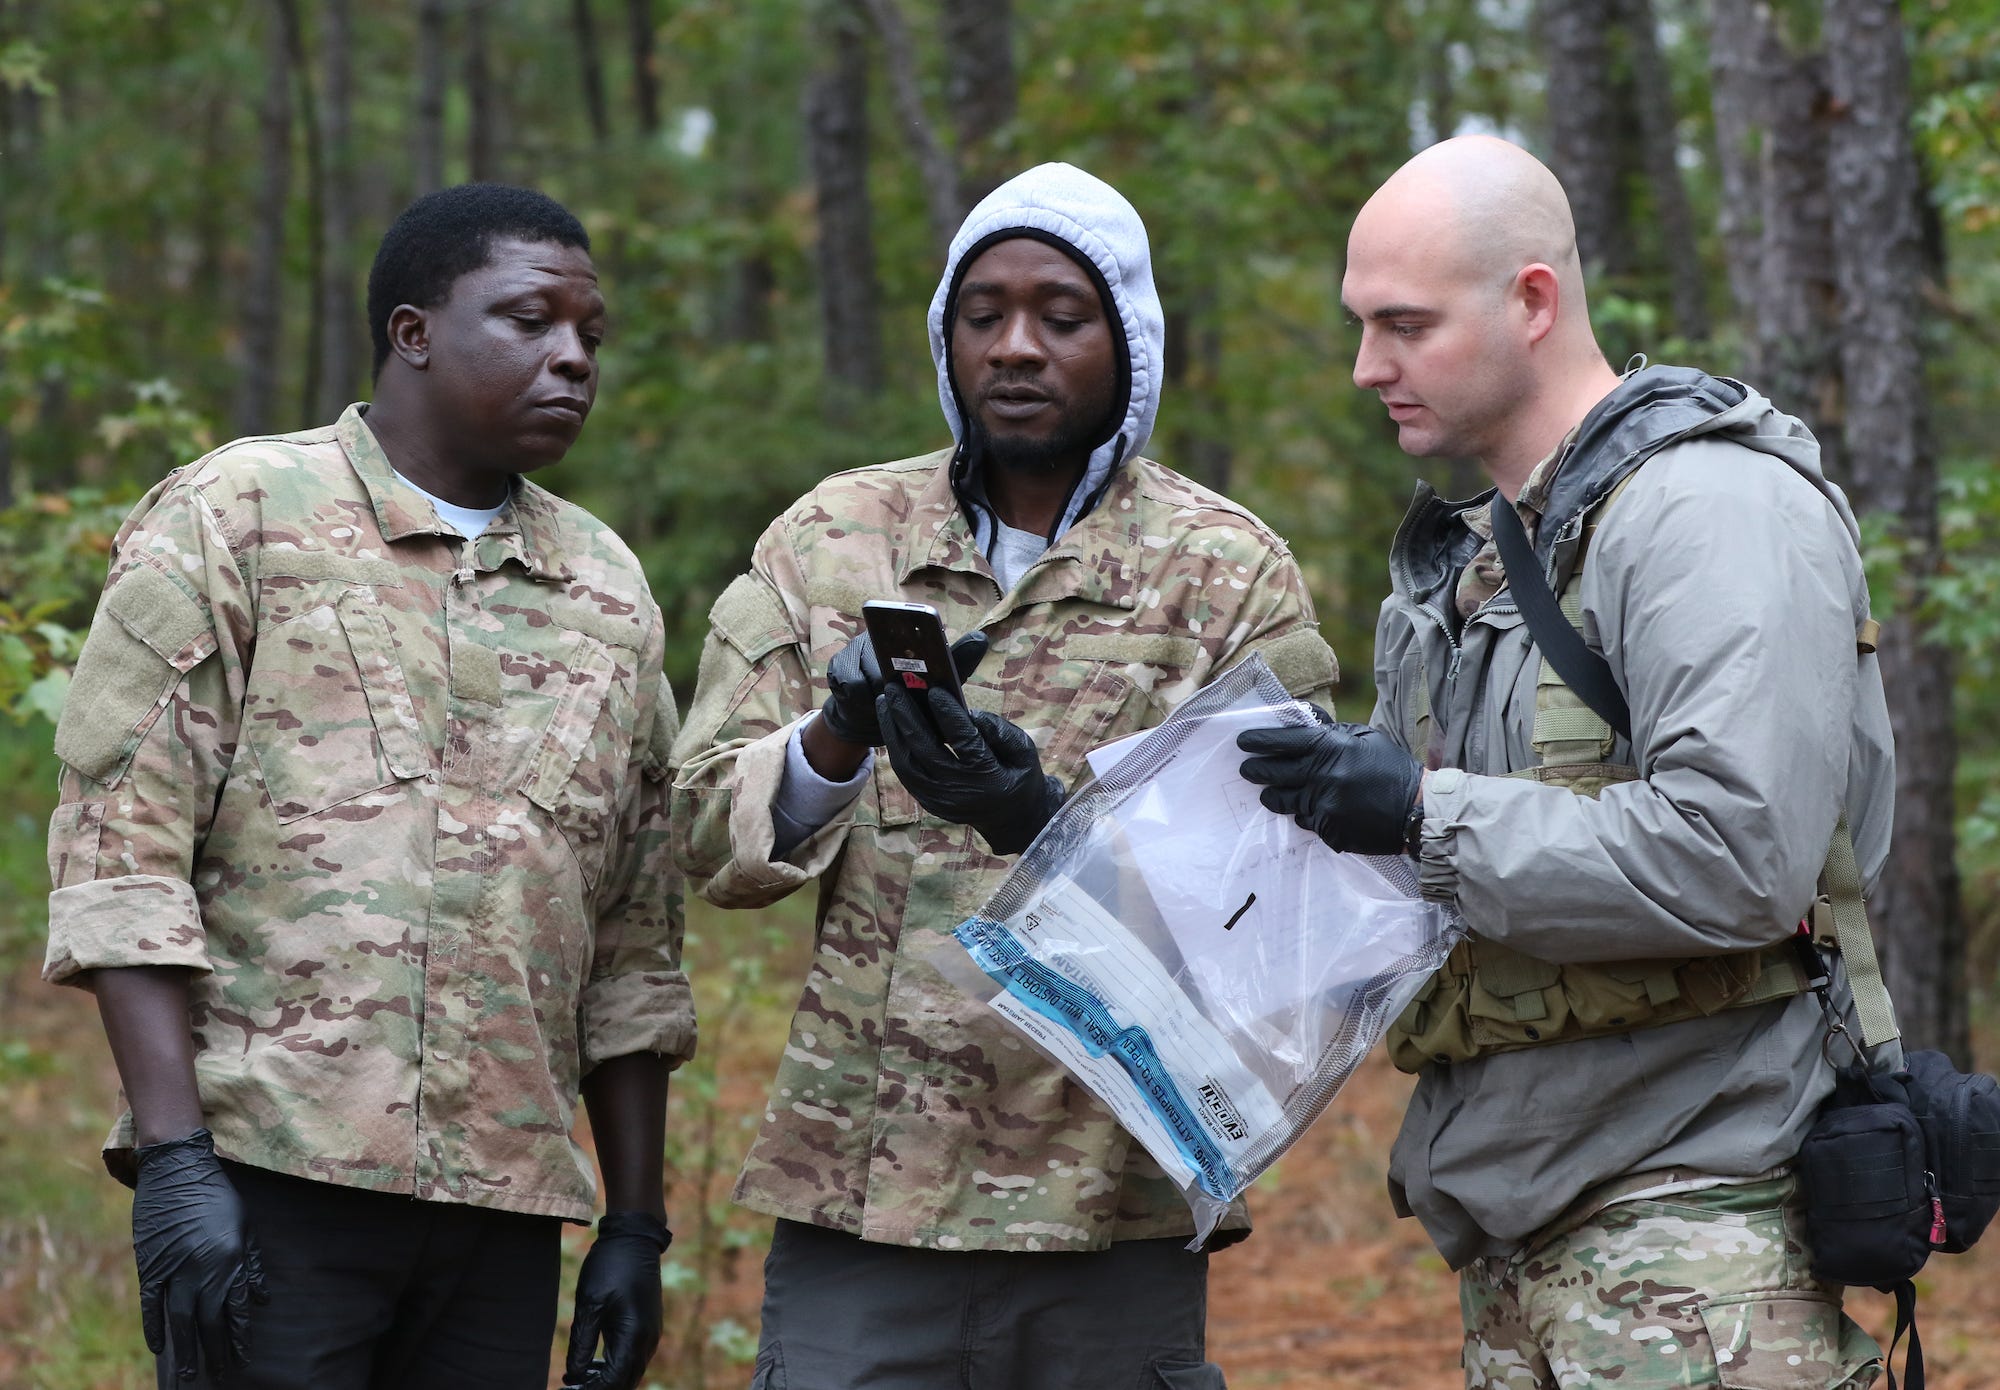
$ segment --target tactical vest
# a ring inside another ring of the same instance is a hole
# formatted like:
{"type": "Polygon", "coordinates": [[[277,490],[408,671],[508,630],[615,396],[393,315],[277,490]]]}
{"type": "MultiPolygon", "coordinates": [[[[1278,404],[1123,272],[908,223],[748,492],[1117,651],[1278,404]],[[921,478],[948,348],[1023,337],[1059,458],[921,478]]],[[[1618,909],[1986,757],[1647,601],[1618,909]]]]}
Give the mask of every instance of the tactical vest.
{"type": "MultiPolygon", "coordinates": [[[[1490,1053],[1628,1032],[1790,997],[1808,987],[1794,943],[1787,941],[1756,950],[1702,956],[1560,964],[1543,961],[1473,934],[1462,940],[1389,1030],[1386,1043],[1394,1066],[1413,1074],[1427,1063],[1455,1063],[1490,1053]]],[[[1608,761],[1616,739],[1611,726],[1568,687],[1544,656],[1539,669],[1532,740],[1538,765],[1509,774],[1596,797],[1605,787],[1638,778],[1637,768],[1608,761]]],[[[1865,1044],[1872,1046],[1897,1034],[1870,935],[1851,835],[1842,815],[1808,920],[1816,944],[1843,951],[1865,1044]]],[[[1585,519],[1572,570],[1559,598],[1566,619],[1581,628],[1581,578],[1590,544],[1603,516],[1635,474],[1628,474],[1585,519]]],[[[1409,714],[1419,756],[1426,751],[1434,730],[1427,671],[1420,674],[1409,714]]],[[[1879,626],[1869,619],[1856,641],[1863,653],[1874,651],[1879,626]]]]}

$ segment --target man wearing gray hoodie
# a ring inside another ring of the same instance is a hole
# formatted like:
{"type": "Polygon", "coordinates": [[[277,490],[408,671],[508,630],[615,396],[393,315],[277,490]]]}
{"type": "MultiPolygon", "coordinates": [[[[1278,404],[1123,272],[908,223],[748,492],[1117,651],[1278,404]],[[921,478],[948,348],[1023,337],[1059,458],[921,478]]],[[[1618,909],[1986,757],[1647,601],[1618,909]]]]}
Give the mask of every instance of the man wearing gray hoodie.
{"type": "MultiPolygon", "coordinates": [[[[1792,1160],[1833,1075],[1820,1050],[1826,1027],[1792,939],[1838,875],[1830,848],[1850,847],[1865,885],[1886,860],[1895,777],[1854,518],[1804,426],[1740,383],[1677,367],[1613,373],[1591,334],[1567,198],[1548,170],[1510,143],[1477,136],[1437,144],[1408,163],[1368,203],[1353,226],[1342,298],[1362,335],[1353,379],[1381,396],[1409,454],[1477,458],[1532,539],[1532,558],[1629,705],[1629,738],[1591,708],[1537,650],[1492,535],[1509,517],[1486,497],[1447,504],[1423,485],[1395,543],[1375,654],[1378,700],[1371,724],[1243,734],[1267,807],[1294,815],[1338,850],[1415,853],[1426,894],[1454,904],[1473,933],[1390,1032],[1391,1057],[1420,1075],[1392,1156],[1391,1195],[1460,1273],[1467,1386],[1535,1390],[1562,1385],[1864,1387],[1880,1368],[1876,1347],[1840,1310],[1840,1291],[1811,1278],[1792,1160]]],[[[1892,1013],[1856,950],[1833,987],[1884,1065],[1897,1059],[1892,1013]]]]}
{"type": "MultiPolygon", "coordinates": [[[[1222,1386],[1204,1350],[1206,1255],[1184,1250],[1194,1224],[1179,1191],[1102,1106],[930,963],[930,952],[991,894],[1096,745],[1151,726],[1222,670],[1255,652],[1299,695],[1326,699],[1336,674],[1297,567],[1281,541],[1245,509],[1141,456],[1158,410],[1165,333],[1143,225],[1123,196],[1079,169],[1051,163],[1017,176],[975,207],[954,239],[928,318],[949,449],[830,477],[766,528],[746,572],[716,602],[692,708],[674,752],[676,856],[702,895],[723,907],[761,907],[808,883],[819,894],[815,956],[736,1199],[775,1218],[755,1384],[792,1390],[1222,1386]],[[860,625],[860,605],[876,598],[931,603],[960,642],[966,707],[923,707],[884,680],[860,625]]],[[[1248,1232],[1240,1206],[1223,1223],[1233,1239],[1248,1232]]]]}

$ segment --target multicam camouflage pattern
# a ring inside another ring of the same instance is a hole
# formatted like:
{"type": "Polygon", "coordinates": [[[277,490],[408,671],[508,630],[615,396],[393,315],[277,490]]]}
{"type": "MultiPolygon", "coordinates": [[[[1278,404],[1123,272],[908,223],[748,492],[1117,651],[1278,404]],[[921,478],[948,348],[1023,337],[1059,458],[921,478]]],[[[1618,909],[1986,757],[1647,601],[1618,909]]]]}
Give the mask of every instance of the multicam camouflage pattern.
{"type": "Polygon", "coordinates": [[[756,907],[819,880],[819,944],[759,1132],[735,1194],[753,1209],[890,1242],[946,1249],[1087,1250],[1124,1238],[1182,1235],[1193,1230],[1185,1202],[1108,1112],[987,1009],[948,982],[927,957],[995,888],[1009,864],[988,854],[970,829],[926,817],[881,756],[860,798],[784,860],[773,863],[772,807],[792,726],[823,700],[826,663],[857,632],[862,601],[891,597],[936,604],[950,634],[985,629],[993,649],[966,689],[973,707],[996,710],[1031,731],[1049,771],[1074,785],[1094,745],[1151,726],[1228,664],[1258,650],[1294,692],[1327,702],[1336,673],[1298,569],[1281,542],[1245,510],[1143,459],[1119,469],[1098,506],[1068,530],[1012,591],[1002,596],[953,496],[943,453],[832,477],[766,530],[747,573],[717,603],[691,716],[675,749],[675,854],[706,897],[722,906],[756,907]]]}
{"type": "MultiPolygon", "coordinates": [[[[1579,1219],[1574,1215],[1512,1257],[1477,1260],[1461,1273],[1465,1377],[1469,1390],[1549,1390],[1610,1385],[1629,1390],[1690,1386],[1752,1387],[1756,1390],[1859,1390],[1874,1383],[1882,1364],[1878,1345],[1840,1310],[1840,1290],[1812,1279],[1794,1179],[1783,1178],[1615,1202],[1579,1219]]],[[[1647,1175],[1633,1175],[1620,1185],[1643,1190],[1647,1175]]]]}
{"type": "MultiPolygon", "coordinates": [[[[355,406],[331,428],[231,444],[162,482],[127,521],[55,741],[65,767],[49,845],[53,886],[46,979],[87,985],[89,970],[146,964],[190,967],[198,1086],[219,1153],[271,1170],[426,1198],[588,1220],[593,1179],[569,1136],[580,1073],[608,1057],[649,1050],[684,1059],[695,1044],[691,997],[679,964],[682,907],[666,836],[666,762],[677,714],[661,672],[662,626],[637,561],[605,526],[525,480],[487,533],[464,544],[393,471],[355,406]]],[[[110,1146],[130,1145],[129,1115],[110,1146]]]]}

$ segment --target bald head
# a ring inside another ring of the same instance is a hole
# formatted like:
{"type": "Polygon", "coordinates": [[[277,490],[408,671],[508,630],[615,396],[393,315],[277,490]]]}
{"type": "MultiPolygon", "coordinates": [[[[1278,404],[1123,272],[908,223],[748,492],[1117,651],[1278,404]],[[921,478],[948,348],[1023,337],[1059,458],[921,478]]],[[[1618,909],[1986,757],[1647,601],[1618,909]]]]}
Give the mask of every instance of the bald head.
{"type": "Polygon", "coordinates": [[[1438,269],[1500,288],[1525,266],[1541,263],[1555,271],[1565,298],[1582,308],[1583,284],[1568,198],[1556,178],[1540,161],[1516,145],[1492,136],[1456,137],[1431,146],[1408,161],[1371,197],[1357,218],[1349,248],[1407,247],[1420,240],[1438,269]]]}
{"type": "Polygon", "coordinates": [[[1583,414],[1575,403],[1599,399],[1615,382],[1591,332],[1569,201],[1551,171],[1520,147],[1487,135],[1441,141],[1408,161],[1363,205],[1350,235],[1342,302],[1363,327],[1354,376],[1358,385],[1378,391],[1396,422],[1404,449],[1420,456],[1474,457],[1502,478],[1558,424],[1556,439],[1583,414]]]}

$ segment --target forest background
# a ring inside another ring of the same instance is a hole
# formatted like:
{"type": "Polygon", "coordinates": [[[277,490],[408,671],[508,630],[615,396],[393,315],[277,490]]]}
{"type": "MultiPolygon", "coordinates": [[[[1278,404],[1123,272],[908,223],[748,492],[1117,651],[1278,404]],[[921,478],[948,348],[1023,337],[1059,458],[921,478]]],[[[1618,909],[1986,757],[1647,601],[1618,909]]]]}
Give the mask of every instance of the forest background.
{"type": "MultiPolygon", "coordinates": [[[[1873,907],[1908,1035],[1967,1061],[1990,1031],[2000,915],[2000,357],[2000,0],[511,0],[0,0],[0,720],[0,1384],[142,1385],[121,1198],[90,1159],[115,1087],[86,997],[40,987],[44,831],[55,779],[47,742],[123,511],[166,470],[233,436],[317,425],[367,393],[364,275],[378,235],[413,194],[472,177],[535,184],[572,206],[589,227],[614,320],[598,407],[572,458],[540,479],[615,523],[645,561],[669,626],[668,673],[685,701],[710,605],[769,518],[828,471],[928,450],[944,441],[922,321],[951,229],[982,192],[1029,163],[1069,159],[1112,181],[1146,217],[1168,315],[1167,385],[1153,456],[1248,503],[1289,537],[1344,668],[1343,713],[1370,708],[1369,648],[1388,544],[1416,476],[1375,401],[1348,381],[1355,339],[1337,304],[1346,230],[1359,203],[1410,153],[1446,133],[1497,131],[1541,153],[1571,192],[1599,335],[1615,364],[1634,352],[1741,376],[1811,423],[1862,515],[1901,763],[1895,860],[1873,907]]],[[[1404,1384],[1451,1383],[1450,1283],[1413,1235],[1375,1212],[1398,1082],[1379,1069],[1267,1187],[1267,1219],[1340,1273],[1278,1254],[1217,1306],[1251,1384],[1334,1384],[1382,1359],[1404,1384]],[[1292,1309],[1267,1328],[1252,1308],[1292,1309]]],[[[767,1229],[722,1200],[800,972],[810,918],[794,903],[755,920],[690,913],[704,1056],[676,1080],[669,1340],[655,1366],[661,1386],[735,1382],[755,1331],[756,1256],[767,1229]]],[[[1956,1344],[1975,1385],[2000,1312],[1963,1260],[1940,1278],[1946,1385],[1956,1344]]],[[[1422,465],[1448,495],[1478,490],[1472,468],[1422,465]]]]}

